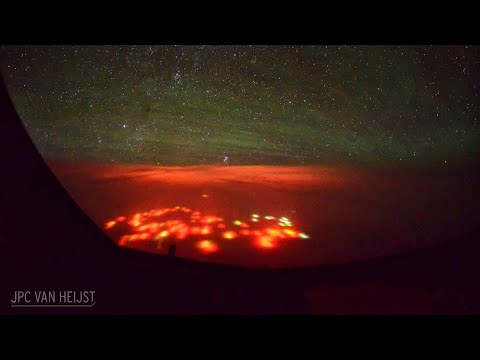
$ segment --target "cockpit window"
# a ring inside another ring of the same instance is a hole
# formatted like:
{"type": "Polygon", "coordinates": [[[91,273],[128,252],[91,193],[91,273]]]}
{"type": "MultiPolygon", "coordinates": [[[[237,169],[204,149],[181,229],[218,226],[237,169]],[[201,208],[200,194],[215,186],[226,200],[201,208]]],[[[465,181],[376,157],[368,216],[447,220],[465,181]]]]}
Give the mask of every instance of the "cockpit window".
{"type": "Polygon", "coordinates": [[[1,71],[17,110],[36,147],[80,206],[119,245],[144,251],[236,265],[260,267],[308,266],[356,260],[395,253],[455,238],[479,221],[480,207],[477,185],[480,144],[479,95],[480,55],[478,46],[316,46],[200,45],[191,46],[133,45],[125,46],[4,46],[1,71]]]}

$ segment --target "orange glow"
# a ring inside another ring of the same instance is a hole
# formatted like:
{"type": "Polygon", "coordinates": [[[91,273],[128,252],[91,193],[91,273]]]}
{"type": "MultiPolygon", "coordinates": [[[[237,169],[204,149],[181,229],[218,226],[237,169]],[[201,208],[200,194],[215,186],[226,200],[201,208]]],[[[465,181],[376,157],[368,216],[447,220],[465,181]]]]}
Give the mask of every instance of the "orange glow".
{"type": "Polygon", "coordinates": [[[149,223],[151,224],[146,224],[139,227],[138,226],[138,231],[148,231],[153,233],[154,232],[158,232],[159,228],[160,228],[160,224],[158,223],[149,223]]]}
{"type": "Polygon", "coordinates": [[[200,228],[198,227],[192,227],[191,230],[191,234],[194,235],[198,235],[200,232],[200,228]]]}
{"type": "Polygon", "coordinates": [[[139,235],[139,239],[142,240],[146,240],[150,238],[151,238],[151,234],[147,233],[142,233],[140,234],[139,235]]]}
{"type": "Polygon", "coordinates": [[[183,224],[174,224],[170,227],[169,231],[173,233],[178,232],[183,226],[183,224]]]}
{"type": "Polygon", "coordinates": [[[182,221],[176,220],[170,220],[166,222],[165,221],[165,225],[168,227],[172,227],[171,228],[177,227],[177,226],[182,224],[182,221]]]}
{"type": "Polygon", "coordinates": [[[200,232],[201,235],[207,235],[211,233],[211,227],[209,226],[206,226],[202,227],[202,228],[200,232]]]}
{"type": "Polygon", "coordinates": [[[285,228],[284,233],[290,236],[291,237],[296,237],[298,235],[297,232],[291,229],[286,229],[285,228]]]}
{"type": "Polygon", "coordinates": [[[135,227],[139,226],[141,223],[141,215],[142,214],[138,213],[134,215],[130,221],[129,224],[135,227]]]}
{"type": "Polygon", "coordinates": [[[208,198],[209,196],[210,195],[204,194],[202,194],[202,198],[208,198]]]}
{"type": "Polygon", "coordinates": [[[275,243],[274,245],[273,240],[270,236],[268,236],[265,235],[258,238],[257,237],[256,245],[261,248],[271,248],[275,247],[275,243]]]}
{"type": "Polygon", "coordinates": [[[165,238],[166,237],[162,237],[161,234],[162,233],[159,233],[155,235],[153,239],[156,241],[164,240],[165,238]]]}
{"type": "Polygon", "coordinates": [[[277,236],[282,236],[282,234],[280,230],[275,229],[271,228],[267,228],[266,231],[270,236],[279,237],[277,236]]]}
{"type": "MultiPolygon", "coordinates": [[[[156,241],[159,248],[166,238],[176,241],[182,241],[190,236],[207,236],[211,239],[228,240],[239,238],[253,242],[254,246],[261,249],[268,249],[275,248],[282,244],[279,240],[288,238],[297,239],[309,239],[308,235],[298,230],[293,228],[293,223],[285,217],[279,217],[280,224],[272,224],[273,216],[248,215],[247,220],[237,219],[225,219],[212,215],[205,215],[198,211],[193,211],[186,207],[177,206],[172,208],[154,209],[147,212],[141,212],[133,214],[129,217],[119,216],[113,220],[106,222],[104,226],[106,230],[112,229],[124,220],[130,227],[130,233],[119,235],[118,246],[136,246],[131,242],[142,241],[156,241]]],[[[195,245],[201,253],[206,254],[218,251],[219,247],[213,240],[201,240],[195,245]]],[[[121,227],[126,230],[129,227],[121,227]]]]}
{"type": "Polygon", "coordinates": [[[181,240],[185,239],[188,235],[189,231],[188,226],[184,225],[178,230],[177,235],[177,239],[181,240]]]}
{"type": "Polygon", "coordinates": [[[105,228],[105,229],[109,229],[116,225],[116,221],[110,221],[106,223],[105,228]]]}
{"type": "Polygon", "coordinates": [[[205,224],[210,224],[218,221],[216,217],[214,216],[206,216],[200,221],[205,224]]]}
{"type": "Polygon", "coordinates": [[[118,245],[122,246],[126,245],[127,242],[129,238],[129,235],[125,235],[123,236],[122,236],[118,243],[118,245]]]}
{"type": "Polygon", "coordinates": [[[177,234],[176,237],[179,240],[183,240],[187,237],[188,233],[189,232],[181,232],[177,234]]]}
{"type": "Polygon", "coordinates": [[[197,243],[197,247],[202,253],[207,254],[213,253],[218,251],[219,248],[218,247],[215,243],[210,240],[203,240],[197,243]]]}
{"type": "Polygon", "coordinates": [[[227,231],[223,233],[223,237],[226,239],[233,239],[237,237],[237,236],[236,232],[232,231],[227,231]]]}

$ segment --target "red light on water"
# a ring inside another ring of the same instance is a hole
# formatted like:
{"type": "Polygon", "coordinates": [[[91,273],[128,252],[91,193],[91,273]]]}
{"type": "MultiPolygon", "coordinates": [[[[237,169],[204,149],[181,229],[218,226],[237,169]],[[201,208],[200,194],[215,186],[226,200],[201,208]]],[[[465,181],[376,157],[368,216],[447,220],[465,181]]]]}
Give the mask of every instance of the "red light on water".
{"type": "Polygon", "coordinates": [[[233,239],[237,237],[237,236],[236,232],[232,231],[227,231],[223,233],[223,237],[226,239],[233,239]]]}
{"type": "Polygon", "coordinates": [[[211,232],[211,227],[209,226],[206,226],[202,227],[202,228],[200,232],[201,235],[209,235],[211,232]]]}
{"type": "Polygon", "coordinates": [[[110,221],[105,224],[105,229],[109,229],[115,226],[116,225],[116,221],[110,221]]]}
{"type": "Polygon", "coordinates": [[[197,243],[197,249],[201,252],[205,254],[210,254],[218,251],[219,247],[213,241],[209,240],[203,240],[197,243]]]}
{"type": "MultiPolygon", "coordinates": [[[[210,215],[204,215],[199,211],[193,211],[186,207],[177,206],[171,208],[155,209],[145,212],[134,213],[131,217],[120,216],[113,220],[106,222],[104,226],[107,231],[124,222],[121,229],[127,231],[130,224],[130,234],[119,235],[118,246],[136,246],[132,243],[139,241],[155,241],[159,249],[167,238],[171,241],[181,241],[191,236],[203,236],[220,241],[236,239],[242,240],[234,243],[241,244],[245,240],[250,242],[259,249],[272,249],[282,245],[282,239],[308,239],[309,235],[295,229],[293,224],[287,217],[278,217],[279,223],[271,223],[277,218],[273,216],[262,216],[257,214],[249,215],[248,220],[236,219],[229,219],[225,220],[221,217],[210,215]]],[[[213,240],[200,240],[195,245],[201,253],[206,254],[218,251],[219,247],[213,240]]]]}
{"type": "Polygon", "coordinates": [[[286,229],[285,228],[284,233],[291,237],[297,237],[298,235],[299,234],[295,231],[291,229],[286,229]]]}
{"type": "Polygon", "coordinates": [[[192,227],[191,229],[191,233],[192,235],[196,235],[200,234],[200,228],[198,227],[192,227]]]}
{"type": "Polygon", "coordinates": [[[139,240],[147,240],[151,238],[152,236],[151,234],[147,233],[142,233],[139,238],[141,239],[139,240]]]}
{"type": "Polygon", "coordinates": [[[275,246],[273,239],[269,236],[265,235],[257,238],[256,243],[257,247],[264,248],[274,248],[275,246]]]}
{"type": "Polygon", "coordinates": [[[136,241],[140,239],[140,234],[133,234],[129,237],[128,241],[136,241]]]}
{"type": "Polygon", "coordinates": [[[118,243],[118,245],[122,246],[126,245],[126,244],[129,239],[129,235],[125,235],[123,236],[122,236],[118,243]]]}
{"type": "Polygon", "coordinates": [[[138,231],[148,231],[153,233],[158,232],[161,226],[159,223],[149,223],[138,227],[138,231]]]}
{"type": "Polygon", "coordinates": [[[217,222],[217,217],[213,216],[206,216],[201,219],[201,223],[207,224],[211,224],[217,222]]]}
{"type": "Polygon", "coordinates": [[[278,237],[282,236],[282,232],[279,230],[271,228],[267,228],[266,231],[269,235],[274,237],[278,237]]]}
{"type": "Polygon", "coordinates": [[[142,214],[138,213],[134,215],[129,222],[129,224],[135,227],[139,226],[141,223],[141,215],[142,214]]]}
{"type": "Polygon", "coordinates": [[[185,239],[188,235],[189,231],[187,226],[180,228],[176,235],[177,239],[181,240],[185,239]]]}

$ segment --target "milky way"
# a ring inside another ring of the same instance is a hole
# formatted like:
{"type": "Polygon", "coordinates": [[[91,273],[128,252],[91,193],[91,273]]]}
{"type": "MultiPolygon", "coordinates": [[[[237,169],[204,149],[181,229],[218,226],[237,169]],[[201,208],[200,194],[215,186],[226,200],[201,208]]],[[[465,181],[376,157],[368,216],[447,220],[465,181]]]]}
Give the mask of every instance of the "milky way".
{"type": "Polygon", "coordinates": [[[301,164],[407,162],[427,160],[445,163],[451,160],[477,158],[480,152],[479,94],[480,48],[471,46],[177,46],[6,46],[2,51],[2,70],[14,103],[36,145],[47,158],[167,165],[224,164],[301,164]]]}

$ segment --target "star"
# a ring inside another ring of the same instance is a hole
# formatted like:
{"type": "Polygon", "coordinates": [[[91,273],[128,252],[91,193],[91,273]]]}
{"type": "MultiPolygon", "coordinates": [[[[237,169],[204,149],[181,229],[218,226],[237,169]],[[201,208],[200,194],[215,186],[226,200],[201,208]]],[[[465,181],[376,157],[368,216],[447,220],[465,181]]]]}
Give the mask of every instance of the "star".
{"type": "Polygon", "coordinates": [[[114,159],[124,163],[140,163],[190,165],[213,162],[227,152],[238,164],[285,164],[364,163],[421,161],[433,157],[439,162],[455,163],[448,157],[474,159],[480,143],[480,125],[474,104],[478,103],[478,68],[480,53],[479,46],[255,46],[173,46],[131,45],[127,46],[4,46],[5,60],[2,65],[15,105],[42,153],[49,157],[114,159]]]}

